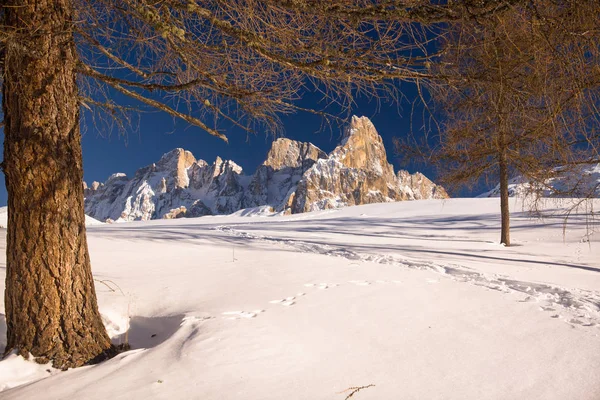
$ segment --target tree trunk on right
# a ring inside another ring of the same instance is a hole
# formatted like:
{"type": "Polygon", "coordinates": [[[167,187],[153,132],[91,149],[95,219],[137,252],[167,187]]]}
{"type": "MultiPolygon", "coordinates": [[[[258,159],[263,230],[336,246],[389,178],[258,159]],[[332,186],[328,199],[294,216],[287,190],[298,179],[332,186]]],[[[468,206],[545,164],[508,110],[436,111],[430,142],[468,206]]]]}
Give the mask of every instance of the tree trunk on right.
{"type": "Polygon", "coordinates": [[[500,194],[501,208],[501,237],[500,242],[506,246],[510,246],[510,225],[509,202],[509,197],[508,182],[509,178],[508,173],[508,163],[506,155],[506,149],[501,149],[499,159],[500,194]]]}

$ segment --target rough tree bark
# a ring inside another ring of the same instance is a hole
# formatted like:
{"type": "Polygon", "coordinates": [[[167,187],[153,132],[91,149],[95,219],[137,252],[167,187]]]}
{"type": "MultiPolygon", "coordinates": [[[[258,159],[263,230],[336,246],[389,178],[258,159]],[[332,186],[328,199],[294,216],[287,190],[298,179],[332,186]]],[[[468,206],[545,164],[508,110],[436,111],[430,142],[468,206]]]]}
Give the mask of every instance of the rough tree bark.
{"type": "Polygon", "coordinates": [[[73,11],[69,0],[29,0],[25,1],[9,1],[4,11],[4,24],[16,34],[15,39],[6,42],[3,91],[4,135],[4,170],[8,195],[7,264],[5,300],[7,327],[7,344],[5,352],[16,350],[25,357],[30,353],[40,362],[53,361],[55,367],[62,368],[81,366],[111,347],[110,340],[102,323],[97,304],[87,245],[83,204],[82,165],[79,124],[79,107],[75,68],[78,60],[71,27],[73,11]]]}
{"type": "Polygon", "coordinates": [[[509,200],[508,179],[509,181],[508,162],[506,153],[507,149],[505,144],[506,138],[506,134],[500,133],[501,148],[499,150],[499,169],[500,191],[501,215],[501,237],[500,242],[506,246],[510,246],[510,225],[509,200]]]}

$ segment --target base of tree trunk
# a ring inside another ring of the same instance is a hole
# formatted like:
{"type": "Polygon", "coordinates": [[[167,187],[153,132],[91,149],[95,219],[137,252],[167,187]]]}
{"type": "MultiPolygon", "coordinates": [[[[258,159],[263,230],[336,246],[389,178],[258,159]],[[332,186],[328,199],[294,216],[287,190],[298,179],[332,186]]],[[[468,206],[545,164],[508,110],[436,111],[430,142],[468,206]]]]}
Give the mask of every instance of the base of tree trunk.
{"type": "Polygon", "coordinates": [[[87,365],[94,365],[115,357],[116,356],[121,353],[131,350],[131,347],[129,343],[125,343],[117,345],[111,345],[111,347],[88,362],[87,365]]]}

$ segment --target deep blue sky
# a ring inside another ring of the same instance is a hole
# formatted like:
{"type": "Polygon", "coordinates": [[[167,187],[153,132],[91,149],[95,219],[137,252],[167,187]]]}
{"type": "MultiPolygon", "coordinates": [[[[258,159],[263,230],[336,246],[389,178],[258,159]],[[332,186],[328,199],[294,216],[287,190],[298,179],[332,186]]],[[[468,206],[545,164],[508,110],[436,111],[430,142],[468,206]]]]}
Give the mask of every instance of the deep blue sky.
{"type": "MultiPolygon", "coordinates": [[[[84,178],[89,185],[93,181],[104,182],[112,173],[123,172],[130,176],[139,168],[158,161],[163,154],[177,147],[191,151],[197,159],[204,159],[211,164],[218,155],[224,159],[231,159],[241,166],[246,174],[252,174],[257,166],[263,162],[274,138],[259,131],[255,136],[248,136],[241,129],[232,129],[227,132],[230,142],[228,144],[183,121],[176,120],[162,112],[141,113],[136,131],[129,132],[124,136],[115,131],[109,134],[105,131],[100,132],[92,126],[89,118],[82,119],[84,178]]],[[[410,130],[411,108],[407,103],[400,111],[396,104],[383,104],[379,109],[374,101],[359,99],[353,110],[353,114],[370,117],[383,139],[388,153],[388,161],[392,163],[396,170],[402,168],[414,172],[418,170],[435,180],[435,173],[430,167],[421,165],[402,165],[394,153],[393,138],[405,136],[410,130]]],[[[331,151],[339,142],[342,129],[336,126],[331,130],[321,130],[321,120],[319,116],[306,113],[297,113],[283,118],[284,135],[291,139],[311,142],[326,152],[331,151]]],[[[0,205],[6,205],[6,191],[4,187],[4,178],[0,181],[0,205]]],[[[309,94],[302,102],[302,106],[309,106],[319,100],[309,94]]],[[[413,90],[409,87],[405,89],[409,99],[413,90]]],[[[416,124],[415,129],[419,128],[420,124],[416,124]]]]}

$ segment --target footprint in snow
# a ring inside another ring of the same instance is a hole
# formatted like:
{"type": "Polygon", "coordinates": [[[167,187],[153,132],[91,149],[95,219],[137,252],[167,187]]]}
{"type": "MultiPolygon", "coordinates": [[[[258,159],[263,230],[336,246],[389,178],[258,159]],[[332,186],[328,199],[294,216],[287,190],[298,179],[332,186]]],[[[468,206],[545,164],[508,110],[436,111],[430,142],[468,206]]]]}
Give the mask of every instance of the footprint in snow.
{"type": "Polygon", "coordinates": [[[316,287],[319,289],[327,289],[329,288],[338,286],[338,284],[333,284],[321,283],[316,287]]]}
{"type": "Polygon", "coordinates": [[[259,314],[265,311],[263,310],[255,310],[250,312],[248,311],[232,311],[224,312],[222,313],[223,317],[223,318],[232,320],[243,319],[247,319],[254,318],[259,314]]]}
{"type": "Polygon", "coordinates": [[[348,281],[348,282],[358,286],[366,286],[370,285],[370,282],[362,280],[350,280],[352,281],[348,281]]]}
{"type": "Polygon", "coordinates": [[[302,292],[298,292],[295,296],[292,296],[281,299],[273,300],[268,303],[273,304],[277,304],[288,307],[293,305],[296,304],[297,297],[300,297],[305,295],[306,293],[302,292]]]}
{"type": "Polygon", "coordinates": [[[268,303],[275,304],[279,304],[283,306],[291,306],[295,304],[295,296],[292,296],[282,299],[273,300],[268,303]]]}
{"type": "Polygon", "coordinates": [[[307,283],[303,285],[306,287],[315,287],[319,289],[326,289],[334,287],[339,286],[338,284],[320,283],[317,284],[313,283],[307,283]]]}

